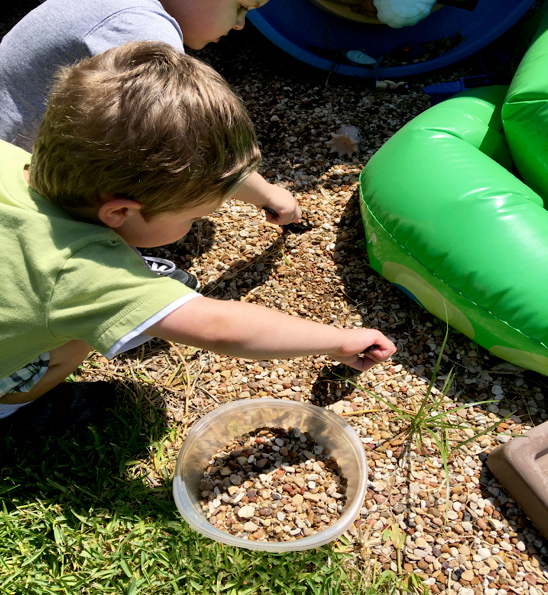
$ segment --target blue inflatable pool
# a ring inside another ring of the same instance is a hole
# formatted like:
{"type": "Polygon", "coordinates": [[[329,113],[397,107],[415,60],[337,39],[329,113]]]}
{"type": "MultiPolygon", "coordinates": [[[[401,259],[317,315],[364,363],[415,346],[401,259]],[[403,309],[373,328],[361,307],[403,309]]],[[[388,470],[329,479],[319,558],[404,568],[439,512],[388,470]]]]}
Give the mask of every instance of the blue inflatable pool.
{"type": "Polygon", "coordinates": [[[520,19],[534,5],[534,0],[480,0],[474,10],[470,11],[448,6],[440,6],[426,18],[414,26],[395,29],[382,24],[355,21],[326,10],[312,0],[273,0],[260,9],[251,11],[248,18],[258,30],[277,46],[295,58],[314,67],[343,75],[385,79],[406,77],[434,70],[456,62],[478,51],[498,38],[520,19]],[[374,62],[364,66],[352,62],[348,57],[348,52],[357,51],[372,58],[374,62]]]}

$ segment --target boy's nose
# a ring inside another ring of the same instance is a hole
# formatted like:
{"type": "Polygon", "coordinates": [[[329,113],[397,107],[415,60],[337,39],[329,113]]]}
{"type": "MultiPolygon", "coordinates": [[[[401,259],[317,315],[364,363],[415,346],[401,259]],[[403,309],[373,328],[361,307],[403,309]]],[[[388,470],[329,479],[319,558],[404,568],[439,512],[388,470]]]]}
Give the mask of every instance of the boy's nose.
{"type": "Polygon", "coordinates": [[[245,24],[245,16],[239,18],[233,28],[233,29],[237,30],[241,30],[244,28],[245,24]]]}

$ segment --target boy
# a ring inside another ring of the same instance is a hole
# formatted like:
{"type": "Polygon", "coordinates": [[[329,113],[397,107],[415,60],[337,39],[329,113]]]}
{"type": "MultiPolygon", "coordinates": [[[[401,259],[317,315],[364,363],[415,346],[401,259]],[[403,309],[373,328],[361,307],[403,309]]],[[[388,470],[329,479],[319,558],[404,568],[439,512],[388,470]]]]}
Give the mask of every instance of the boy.
{"type": "MultiPolygon", "coordinates": [[[[265,5],[268,0],[138,0],[95,0],[91,3],[78,0],[47,0],[23,18],[3,39],[0,46],[0,138],[31,151],[35,135],[44,113],[47,99],[54,76],[59,68],[129,41],[152,40],[163,41],[184,52],[184,44],[192,49],[200,49],[211,42],[216,42],[232,29],[243,30],[247,11],[265,5]]],[[[268,183],[258,172],[253,172],[235,193],[235,198],[264,209],[267,222],[282,225],[300,220],[300,208],[291,193],[283,187],[268,183]]],[[[158,274],[172,277],[194,289],[199,289],[199,282],[193,275],[177,267],[173,262],[142,254],[142,258],[146,266],[158,274]]]]}
{"type": "MultiPolygon", "coordinates": [[[[209,299],[168,277],[159,277],[141,265],[140,258],[130,246],[154,247],[176,241],[188,232],[193,221],[214,211],[259,166],[260,154],[251,122],[239,100],[216,71],[164,43],[134,42],[107,51],[60,71],[30,157],[28,153],[7,143],[0,142],[0,232],[7,257],[1,261],[3,283],[0,316],[0,417],[15,415],[24,422],[26,405],[32,401],[49,403],[47,393],[59,385],[94,348],[110,358],[153,337],[245,358],[261,359],[294,357],[324,353],[361,371],[389,358],[396,351],[393,343],[377,330],[337,328],[301,319],[252,304],[209,299]]],[[[82,393],[83,382],[61,386],[77,392],[84,408],[94,402],[93,382],[82,393]]]]}
{"type": "MultiPolygon", "coordinates": [[[[217,42],[231,31],[243,29],[247,12],[265,5],[268,0],[98,0],[89,3],[78,0],[47,0],[28,14],[2,39],[0,49],[0,138],[30,151],[39,125],[44,114],[47,97],[55,74],[59,67],[71,64],[84,57],[91,56],[126,42],[146,40],[163,41],[182,51],[185,46],[197,50],[212,42],[217,42]]],[[[235,198],[265,209],[266,220],[281,225],[299,221],[300,210],[292,194],[282,187],[268,183],[258,172],[254,172],[235,193],[235,198]]]]}

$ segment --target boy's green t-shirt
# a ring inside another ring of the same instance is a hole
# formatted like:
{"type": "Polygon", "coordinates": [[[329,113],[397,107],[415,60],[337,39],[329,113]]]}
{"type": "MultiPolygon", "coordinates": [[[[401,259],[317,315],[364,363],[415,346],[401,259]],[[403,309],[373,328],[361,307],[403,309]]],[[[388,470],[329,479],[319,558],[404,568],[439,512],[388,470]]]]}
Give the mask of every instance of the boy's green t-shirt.
{"type": "Polygon", "coordinates": [[[25,165],[30,159],[29,153],[0,140],[0,240],[2,247],[0,266],[0,378],[5,377],[24,366],[39,354],[54,349],[74,339],[83,340],[104,355],[118,342],[152,317],[171,305],[199,295],[176,280],[158,276],[146,268],[138,254],[132,249],[111,229],[98,225],[77,221],[28,187],[23,174],[25,165]]]}

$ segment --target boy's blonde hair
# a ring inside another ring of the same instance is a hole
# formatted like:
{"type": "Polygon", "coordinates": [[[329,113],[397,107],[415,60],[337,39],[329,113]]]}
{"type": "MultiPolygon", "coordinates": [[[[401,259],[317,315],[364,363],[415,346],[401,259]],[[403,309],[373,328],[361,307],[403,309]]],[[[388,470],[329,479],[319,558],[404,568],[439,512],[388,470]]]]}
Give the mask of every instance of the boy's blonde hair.
{"type": "Polygon", "coordinates": [[[157,214],[179,211],[227,198],[259,165],[260,153],[252,123],[241,101],[230,89],[224,78],[206,64],[161,42],[132,42],[109,50],[61,70],[50,95],[48,106],[34,145],[30,168],[30,186],[55,204],[67,208],[97,206],[101,195],[110,194],[133,199],[143,205],[142,213],[145,219],[157,214]]]}

